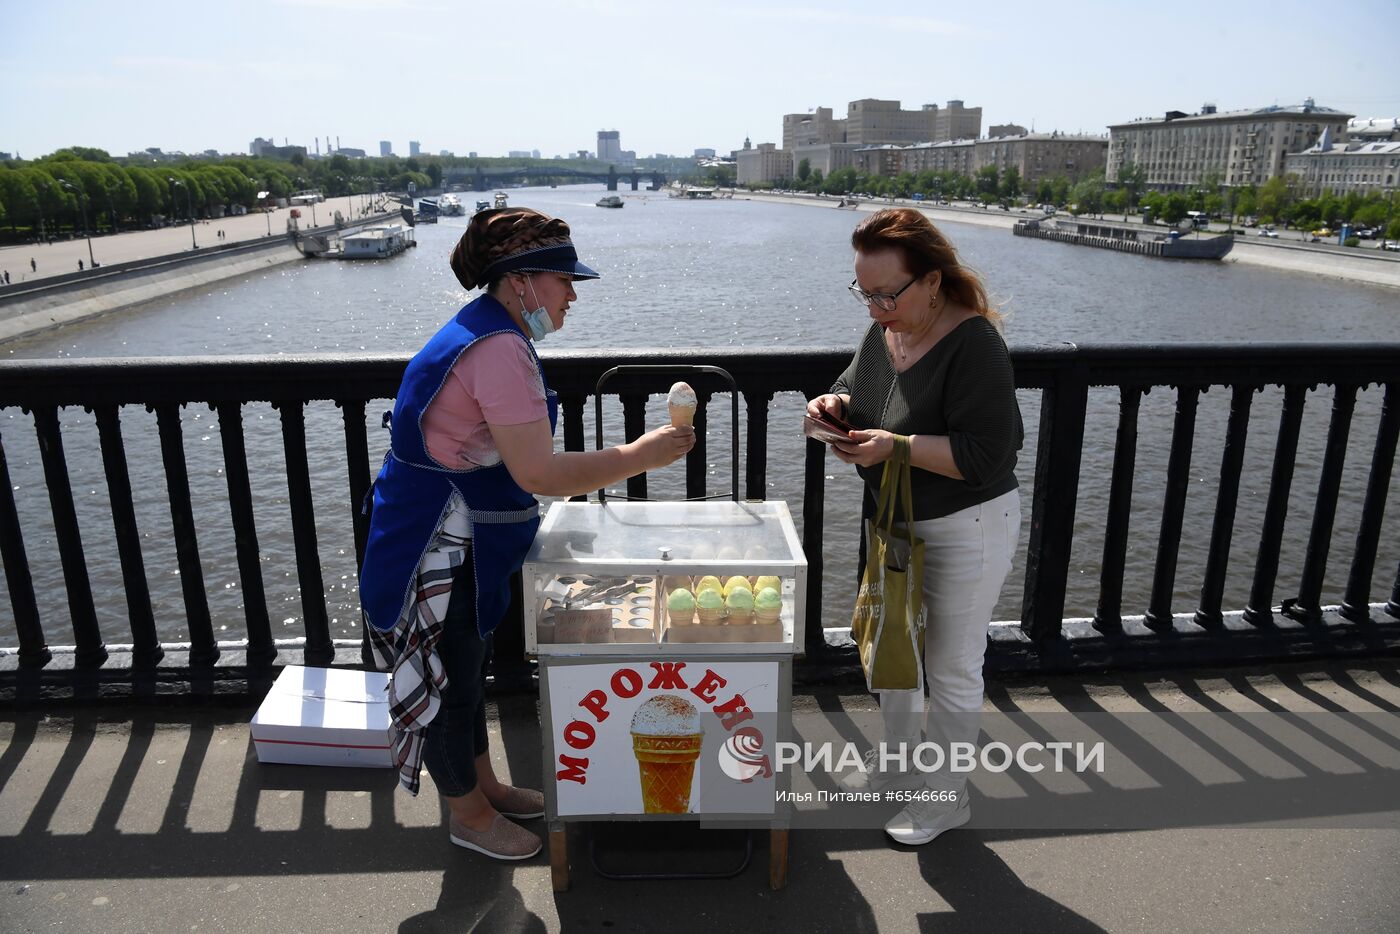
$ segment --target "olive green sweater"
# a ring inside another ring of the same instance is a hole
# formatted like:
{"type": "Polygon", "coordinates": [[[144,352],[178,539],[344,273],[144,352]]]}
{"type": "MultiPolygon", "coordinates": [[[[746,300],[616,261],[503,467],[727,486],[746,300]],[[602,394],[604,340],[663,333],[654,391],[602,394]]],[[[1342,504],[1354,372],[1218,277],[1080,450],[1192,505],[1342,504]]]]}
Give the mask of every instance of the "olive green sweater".
{"type": "MultiPolygon", "coordinates": [[[[850,364],[831,390],[850,397],[846,420],[858,428],[878,427],[900,435],[927,434],[949,436],[954,463],[965,479],[959,480],[914,467],[912,475],[915,520],[938,518],[993,499],[1018,487],[1015,475],[1016,455],[1023,442],[1023,426],[1015,395],[1014,377],[1006,345],[993,323],[980,316],[963,321],[903,373],[896,373],[880,326],[873,322],[850,364]]],[[[858,469],[867,486],[866,511],[871,512],[883,471],[883,464],[858,469]]]]}

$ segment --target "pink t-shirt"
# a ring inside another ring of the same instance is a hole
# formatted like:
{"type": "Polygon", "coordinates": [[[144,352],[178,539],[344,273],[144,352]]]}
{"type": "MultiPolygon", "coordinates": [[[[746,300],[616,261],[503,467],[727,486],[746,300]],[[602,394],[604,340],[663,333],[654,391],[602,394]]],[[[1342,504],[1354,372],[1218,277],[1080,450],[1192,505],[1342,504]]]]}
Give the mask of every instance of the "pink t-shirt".
{"type": "Polygon", "coordinates": [[[487,424],[506,426],[525,424],[549,417],[545,390],[532,355],[524,340],[513,333],[500,333],[479,340],[457,359],[442,387],[423,414],[422,428],[429,455],[445,468],[462,469],[499,464],[501,460],[487,424]]]}

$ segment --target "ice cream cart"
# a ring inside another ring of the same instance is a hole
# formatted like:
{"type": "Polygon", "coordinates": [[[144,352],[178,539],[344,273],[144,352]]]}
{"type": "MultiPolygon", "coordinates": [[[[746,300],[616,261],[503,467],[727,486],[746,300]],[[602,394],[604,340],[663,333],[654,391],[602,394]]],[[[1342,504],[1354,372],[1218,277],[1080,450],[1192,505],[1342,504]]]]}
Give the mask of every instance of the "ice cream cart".
{"type": "Polygon", "coordinates": [[[790,728],[792,662],[802,643],[807,564],[786,503],[721,501],[605,502],[557,502],[549,507],[523,568],[527,650],[538,658],[542,704],[546,813],[555,889],[568,888],[567,825],[573,821],[682,820],[770,830],[770,882],[776,889],[786,882],[787,814],[778,792],[787,786],[773,765],[775,746],[790,728]]]}

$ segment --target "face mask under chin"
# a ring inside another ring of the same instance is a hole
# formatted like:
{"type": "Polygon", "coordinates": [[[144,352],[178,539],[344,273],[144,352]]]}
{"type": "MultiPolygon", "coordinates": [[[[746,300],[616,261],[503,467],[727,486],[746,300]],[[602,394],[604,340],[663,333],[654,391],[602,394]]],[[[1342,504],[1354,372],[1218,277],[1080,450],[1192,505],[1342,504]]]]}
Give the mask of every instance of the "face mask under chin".
{"type": "Polygon", "coordinates": [[[518,293],[522,303],[522,318],[528,333],[532,340],[539,341],[556,330],[554,323],[548,312],[539,302],[533,286],[532,278],[526,278],[536,308],[532,311],[524,309],[524,293],[518,293]]]}

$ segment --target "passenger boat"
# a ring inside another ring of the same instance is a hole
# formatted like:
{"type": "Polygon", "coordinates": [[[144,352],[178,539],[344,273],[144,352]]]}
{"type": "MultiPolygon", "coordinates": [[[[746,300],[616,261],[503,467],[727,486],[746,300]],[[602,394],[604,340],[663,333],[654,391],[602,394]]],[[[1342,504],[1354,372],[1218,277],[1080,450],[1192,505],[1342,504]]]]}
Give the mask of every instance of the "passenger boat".
{"type": "Polygon", "coordinates": [[[502,191],[497,191],[494,196],[493,206],[498,209],[506,208],[508,206],[506,193],[502,191]]]}
{"type": "Polygon", "coordinates": [[[1207,237],[1187,237],[1175,228],[1162,233],[1157,229],[1135,225],[1123,225],[1093,220],[1058,220],[1051,225],[1038,219],[1017,221],[1012,231],[1014,235],[1045,239],[1144,255],[1171,258],[1220,260],[1231,251],[1235,239],[1229,234],[1207,237]]]}
{"type": "Polygon", "coordinates": [[[595,206],[606,208],[623,208],[624,204],[620,196],[614,195],[607,195],[595,202],[595,206]]]}
{"type": "Polygon", "coordinates": [[[455,195],[450,193],[444,195],[438,199],[438,211],[441,216],[461,216],[465,213],[464,208],[459,198],[455,195]]]}
{"type": "Polygon", "coordinates": [[[476,200],[473,214],[474,213],[489,209],[491,206],[491,202],[484,200],[476,200]]]}

